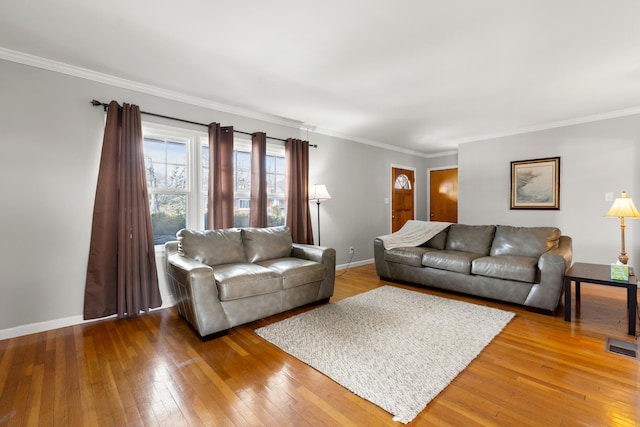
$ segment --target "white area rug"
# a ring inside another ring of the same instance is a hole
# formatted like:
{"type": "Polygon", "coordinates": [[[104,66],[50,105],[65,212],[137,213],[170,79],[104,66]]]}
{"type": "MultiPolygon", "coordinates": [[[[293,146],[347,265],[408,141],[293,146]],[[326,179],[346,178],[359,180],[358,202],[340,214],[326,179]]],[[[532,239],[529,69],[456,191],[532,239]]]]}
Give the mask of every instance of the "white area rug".
{"type": "Polygon", "coordinates": [[[514,313],[388,286],[384,286],[365,293],[323,306],[256,330],[258,335],[331,378],[357,395],[372,402],[392,414],[395,421],[407,423],[414,419],[482,350],[513,319],[514,313]]]}

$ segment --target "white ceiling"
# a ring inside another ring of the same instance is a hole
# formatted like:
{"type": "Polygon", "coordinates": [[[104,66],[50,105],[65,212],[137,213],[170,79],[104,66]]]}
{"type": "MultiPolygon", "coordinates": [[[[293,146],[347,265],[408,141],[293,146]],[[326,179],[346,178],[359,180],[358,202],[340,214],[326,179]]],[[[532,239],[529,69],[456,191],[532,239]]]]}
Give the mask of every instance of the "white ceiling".
{"type": "Polygon", "coordinates": [[[348,137],[357,141],[396,146],[419,153],[431,154],[454,150],[462,142],[640,112],[640,0],[269,0],[180,0],[0,0],[0,47],[5,58],[17,51],[229,107],[298,121],[322,132],[348,137]]]}

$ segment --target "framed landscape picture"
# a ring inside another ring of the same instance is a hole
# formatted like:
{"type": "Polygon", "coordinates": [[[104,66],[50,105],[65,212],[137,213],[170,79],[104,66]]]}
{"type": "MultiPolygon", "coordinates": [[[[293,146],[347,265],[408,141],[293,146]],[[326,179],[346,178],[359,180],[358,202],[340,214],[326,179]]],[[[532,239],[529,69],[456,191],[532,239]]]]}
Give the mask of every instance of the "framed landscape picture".
{"type": "Polygon", "coordinates": [[[518,161],[511,161],[511,209],[536,209],[559,210],[560,206],[559,193],[560,195],[560,157],[552,157],[548,158],[518,161]]]}

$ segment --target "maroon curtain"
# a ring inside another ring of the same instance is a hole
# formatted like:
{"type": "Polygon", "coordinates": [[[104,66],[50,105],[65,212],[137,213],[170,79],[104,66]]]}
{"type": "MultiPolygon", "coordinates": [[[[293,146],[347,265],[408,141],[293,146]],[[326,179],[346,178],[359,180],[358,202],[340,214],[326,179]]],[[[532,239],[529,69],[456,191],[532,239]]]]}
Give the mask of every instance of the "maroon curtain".
{"type": "Polygon", "coordinates": [[[309,172],[309,145],[307,141],[289,138],[286,142],[285,151],[286,195],[286,224],[290,227],[292,236],[293,242],[304,244],[313,244],[313,235],[308,198],[309,180],[308,176],[309,172]]]}
{"type": "Polygon", "coordinates": [[[233,174],[234,170],[233,163],[233,127],[221,127],[219,123],[211,123],[209,126],[209,162],[210,160],[208,191],[208,211],[206,228],[213,229],[230,228],[234,226],[234,200],[233,189],[234,191],[233,174]]]}
{"type": "Polygon", "coordinates": [[[92,230],[85,288],[84,319],[93,319],[115,314],[119,317],[131,317],[162,305],[158,282],[153,237],[146,183],[140,110],[138,106],[126,104],[120,109],[116,101],[112,101],[108,109],[94,207],[92,230]]]}
{"type": "Polygon", "coordinates": [[[262,132],[257,132],[252,135],[251,174],[251,199],[249,225],[252,227],[267,227],[267,195],[266,172],[266,133],[262,132]]]}

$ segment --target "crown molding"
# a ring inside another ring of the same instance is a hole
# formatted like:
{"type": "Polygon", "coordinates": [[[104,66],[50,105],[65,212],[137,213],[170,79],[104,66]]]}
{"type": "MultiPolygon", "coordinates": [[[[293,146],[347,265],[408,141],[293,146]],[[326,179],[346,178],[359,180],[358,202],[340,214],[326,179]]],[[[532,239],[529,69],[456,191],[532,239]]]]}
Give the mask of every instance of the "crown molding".
{"type": "MultiPolygon", "coordinates": [[[[343,139],[388,150],[425,158],[432,158],[458,154],[456,150],[429,154],[392,145],[373,140],[351,136],[330,129],[322,128],[300,121],[232,106],[138,82],[44,58],[29,54],[0,47],[0,59],[35,67],[88,80],[188,104],[279,125],[295,128],[302,132],[312,132],[343,139]]],[[[640,114],[640,107],[602,113],[536,125],[478,136],[450,140],[449,142],[456,145],[546,130],[615,118],[636,114],[640,114]]]]}
{"type": "Polygon", "coordinates": [[[270,123],[299,129],[303,122],[300,121],[240,108],[189,95],[134,81],[117,77],[107,74],[24,53],[0,47],[0,59],[31,66],[96,82],[176,101],[192,105],[263,121],[270,123]]]}
{"type": "Polygon", "coordinates": [[[0,47],[0,58],[9,61],[88,80],[117,87],[160,97],[188,104],[276,124],[298,129],[302,132],[312,132],[340,138],[355,142],[426,158],[439,156],[444,154],[431,155],[371,140],[344,135],[328,129],[322,129],[304,122],[239,108],[188,95],[154,86],[118,77],[88,69],[0,47]]]}
{"type": "MultiPolygon", "coordinates": [[[[508,131],[491,133],[479,136],[449,140],[448,142],[457,146],[464,143],[476,142],[529,133],[582,124],[623,117],[636,114],[640,114],[640,107],[613,111],[574,118],[565,120],[543,123],[527,127],[513,129],[508,131]]],[[[314,132],[326,135],[345,139],[364,144],[426,158],[433,158],[458,154],[458,150],[453,150],[431,154],[427,154],[371,140],[344,135],[328,129],[318,128],[314,128],[314,132]]]]}
{"type": "Polygon", "coordinates": [[[457,139],[449,141],[457,145],[461,144],[505,137],[529,133],[576,125],[623,117],[636,114],[640,114],[640,106],[628,109],[618,110],[610,112],[596,114],[558,121],[544,123],[527,127],[520,128],[502,132],[498,132],[481,136],[457,139]]]}
{"type": "MultiPolygon", "coordinates": [[[[450,151],[432,154],[428,154],[388,144],[382,143],[378,141],[346,135],[330,129],[318,127],[313,127],[313,132],[319,134],[343,139],[388,150],[402,153],[424,158],[430,158],[439,157],[452,154],[457,154],[457,150],[450,151]]],[[[310,125],[305,125],[305,130],[308,129],[311,133],[311,129],[310,125]]]]}

